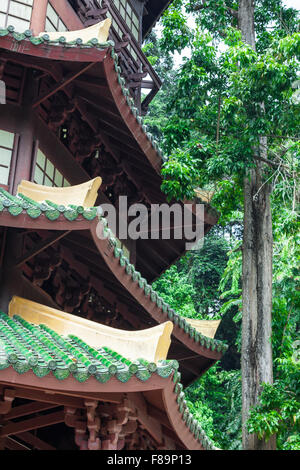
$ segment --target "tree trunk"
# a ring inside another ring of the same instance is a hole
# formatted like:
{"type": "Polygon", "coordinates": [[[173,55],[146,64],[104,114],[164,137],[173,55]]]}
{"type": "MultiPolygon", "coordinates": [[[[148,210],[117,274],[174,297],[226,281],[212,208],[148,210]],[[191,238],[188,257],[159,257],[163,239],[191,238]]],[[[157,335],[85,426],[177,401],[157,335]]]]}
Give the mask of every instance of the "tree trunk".
{"type": "MultiPolygon", "coordinates": [[[[259,440],[256,435],[247,433],[246,424],[250,408],[257,404],[261,389],[262,383],[273,383],[273,375],[271,337],[272,287],[272,255],[273,251],[272,220],[270,204],[270,186],[263,183],[263,164],[258,163],[255,169],[250,170],[244,180],[244,227],[243,250],[243,305],[241,365],[242,371],[242,396],[243,450],[270,450],[276,447],[275,435],[267,442],[263,440],[259,440]]],[[[241,31],[243,40],[255,50],[254,9],[254,0],[239,0],[238,24],[241,31]]],[[[261,157],[266,158],[267,139],[263,136],[260,140],[259,152],[261,157]]]]}
{"type": "Polygon", "coordinates": [[[242,332],[242,353],[241,357],[242,375],[242,396],[243,404],[242,408],[243,436],[243,448],[248,450],[263,449],[275,449],[276,442],[274,436],[267,442],[258,439],[256,435],[247,433],[245,425],[248,418],[250,408],[257,404],[262,383],[273,383],[271,335],[272,283],[272,251],[273,247],[271,210],[270,209],[270,187],[266,183],[263,187],[260,176],[261,168],[256,171],[251,170],[250,176],[245,178],[244,189],[244,228],[243,251],[243,309],[242,332]]]}

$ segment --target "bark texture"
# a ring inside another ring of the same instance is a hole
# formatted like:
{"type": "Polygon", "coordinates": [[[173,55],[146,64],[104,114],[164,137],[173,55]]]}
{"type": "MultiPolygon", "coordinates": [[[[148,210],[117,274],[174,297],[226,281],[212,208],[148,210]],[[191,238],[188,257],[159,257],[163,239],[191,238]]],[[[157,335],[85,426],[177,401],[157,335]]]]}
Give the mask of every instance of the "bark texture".
{"type": "MultiPolygon", "coordinates": [[[[244,182],[244,227],[243,250],[243,310],[242,333],[242,353],[241,357],[242,375],[242,394],[243,450],[270,450],[276,447],[275,435],[267,442],[258,439],[256,435],[248,433],[245,425],[249,415],[250,408],[257,404],[261,389],[262,383],[273,383],[273,375],[271,337],[272,291],[272,259],[273,251],[272,220],[270,204],[271,187],[263,182],[263,163],[258,163],[255,169],[250,170],[244,182]]],[[[255,50],[254,7],[254,0],[240,0],[238,14],[238,24],[241,31],[243,40],[255,50]]],[[[267,159],[267,141],[266,137],[261,137],[259,148],[253,150],[263,158],[267,159]]],[[[264,107],[262,102],[261,106],[263,111],[264,107]]]]}

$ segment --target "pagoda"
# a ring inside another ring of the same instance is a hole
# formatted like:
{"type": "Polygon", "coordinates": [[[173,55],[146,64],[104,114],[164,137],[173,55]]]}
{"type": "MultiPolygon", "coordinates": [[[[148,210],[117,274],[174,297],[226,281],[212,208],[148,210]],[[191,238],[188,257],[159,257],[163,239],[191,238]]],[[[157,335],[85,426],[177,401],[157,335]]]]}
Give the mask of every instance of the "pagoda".
{"type": "MultiPolygon", "coordinates": [[[[126,196],[129,205],[144,204],[150,221],[152,205],[167,204],[166,196],[161,191],[161,168],[165,157],[142,120],[149,104],[161,86],[161,81],[141,50],[142,41],[171,1],[164,0],[6,0],[0,2],[0,356],[0,448],[4,450],[202,450],[214,447],[187,406],[184,389],[222,357],[226,346],[214,338],[219,322],[188,320],[175,311],[151,288],[151,283],[185,252],[186,238],[121,238],[118,227],[111,227],[103,210],[104,204],[113,206],[121,221],[130,222],[130,216],[120,207],[120,196],[126,196]]],[[[205,202],[203,222],[205,235],[217,221],[217,213],[205,202]]],[[[194,201],[179,201],[180,207],[191,207],[192,226],[197,226],[196,197],[194,201]]]]}

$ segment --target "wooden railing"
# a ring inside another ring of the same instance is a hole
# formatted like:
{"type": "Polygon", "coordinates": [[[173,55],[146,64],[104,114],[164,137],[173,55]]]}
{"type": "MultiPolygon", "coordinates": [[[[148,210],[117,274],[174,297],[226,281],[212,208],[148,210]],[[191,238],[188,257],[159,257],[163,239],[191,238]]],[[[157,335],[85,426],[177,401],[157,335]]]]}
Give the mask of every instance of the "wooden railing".
{"type": "Polygon", "coordinates": [[[109,0],[68,0],[79,16],[86,27],[91,25],[108,17],[112,19],[112,24],[110,32],[110,37],[115,43],[115,49],[119,56],[119,63],[122,70],[122,74],[126,81],[127,86],[130,90],[138,109],[144,114],[147,110],[149,104],[161,87],[161,81],[141,49],[141,44],[135,39],[128,26],[113,2],[109,0]],[[144,89],[148,91],[146,98],[141,103],[141,90],[144,89]]]}

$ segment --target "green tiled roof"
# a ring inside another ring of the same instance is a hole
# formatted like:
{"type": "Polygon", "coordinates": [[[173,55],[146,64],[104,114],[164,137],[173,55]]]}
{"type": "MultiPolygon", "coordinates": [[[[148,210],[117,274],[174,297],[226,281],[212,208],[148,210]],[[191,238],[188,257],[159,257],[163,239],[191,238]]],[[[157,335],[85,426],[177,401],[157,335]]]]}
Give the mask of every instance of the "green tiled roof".
{"type": "Polygon", "coordinates": [[[93,348],[75,335],[61,336],[44,324],[35,325],[26,321],[21,317],[15,314],[12,319],[4,313],[0,311],[0,370],[11,367],[17,372],[21,374],[31,370],[37,377],[43,377],[51,373],[59,380],[65,379],[71,375],[79,382],[85,382],[91,375],[101,383],[105,383],[114,375],[120,382],[127,382],[133,375],[142,381],[146,381],[155,373],[161,377],[168,378],[178,367],[177,361],[171,360],[164,360],[155,364],[142,359],[131,361],[107,347],[93,348]]]}
{"type": "Polygon", "coordinates": [[[158,143],[153,136],[148,130],[147,126],[144,124],[143,119],[135,105],[134,100],[131,95],[130,91],[126,86],[126,81],[121,75],[122,71],[118,63],[119,58],[114,49],[114,41],[109,40],[104,43],[99,43],[97,38],[92,39],[85,44],[80,37],[73,41],[67,41],[63,35],[57,40],[50,40],[49,34],[45,34],[41,37],[34,37],[31,30],[27,30],[23,33],[15,32],[14,26],[9,26],[5,29],[0,29],[0,37],[7,36],[12,36],[17,41],[21,41],[26,40],[37,46],[47,44],[54,46],[62,46],[70,48],[78,48],[82,49],[87,48],[96,48],[102,50],[110,47],[111,53],[110,51],[111,56],[114,61],[114,67],[118,78],[118,82],[122,89],[122,92],[130,109],[157,153],[163,161],[168,160],[168,157],[164,155],[158,143]]]}
{"type": "Polygon", "coordinates": [[[88,220],[93,220],[97,214],[97,208],[95,207],[87,209],[81,206],[68,205],[70,206],[59,205],[47,200],[42,202],[37,202],[24,195],[19,193],[16,197],[12,195],[2,188],[0,188],[0,212],[7,210],[12,216],[17,216],[25,212],[33,219],[35,219],[44,214],[46,218],[52,221],[57,220],[61,214],[65,217],[64,218],[70,221],[76,220],[80,216],[88,220]]]}
{"type": "Polygon", "coordinates": [[[11,35],[17,41],[29,40],[33,45],[49,44],[52,45],[61,45],[69,47],[79,47],[84,48],[89,47],[93,47],[101,49],[101,50],[109,47],[114,45],[114,41],[107,41],[103,43],[99,43],[98,38],[93,38],[86,43],[79,37],[75,40],[71,41],[67,41],[62,32],[60,39],[54,40],[50,40],[50,36],[46,33],[40,37],[34,37],[31,30],[27,30],[23,33],[16,32],[14,26],[11,25],[4,29],[0,29],[0,37],[11,35]]]}
{"type": "Polygon", "coordinates": [[[107,347],[95,349],[75,335],[61,336],[46,325],[35,325],[26,321],[21,317],[15,314],[12,318],[0,311],[0,380],[1,378],[1,371],[10,367],[14,369],[17,373],[22,374],[32,370],[35,375],[41,378],[51,373],[59,380],[63,380],[72,375],[78,382],[85,382],[91,375],[102,384],[108,382],[114,375],[120,382],[127,383],[133,375],[142,381],[147,381],[154,373],[163,378],[172,377],[179,412],[183,421],[194,436],[206,450],[215,450],[213,444],[202,429],[200,424],[188,408],[182,384],[180,383],[181,375],[178,369],[178,362],[173,360],[163,360],[155,364],[142,359],[133,362],[107,347]]]}
{"type": "Polygon", "coordinates": [[[107,219],[102,216],[101,206],[87,209],[81,206],[68,205],[68,206],[58,205],[48,200],[43,202],[38,203],[24,195],[20,194],[13,196],[2,188],[0,188],[0,213],[7,210],[12,216],[17,216],[25,213],[35,220],[43,214],[51,221],[57,220],[61,215],[71,222],[81,216],[87,220],[93,221],[98,215],[99,220],[103,226],[103,230],[104,236],[108,238],[110,242],[114,247],[113,256],[119,259],[120,266],[125,267],[126,274],[131,277],[134,283],[136,281],[146,297],[150,297],[150,300],[161,310],[162,314],[167,316],[171,321],[185,332],[189,337],[202,346],[213,351],[216,350],[223,353],[227,350],[228,346],[221,341],[206,337],[189,324],[188,320],[179,314],[167,304],[147,282],[142,276],[140,272],[136,271],[135,267],[128,258],[124,256],[123,251],[117,247],[118,240],[113,233],[108,227],[107,219]]]}

